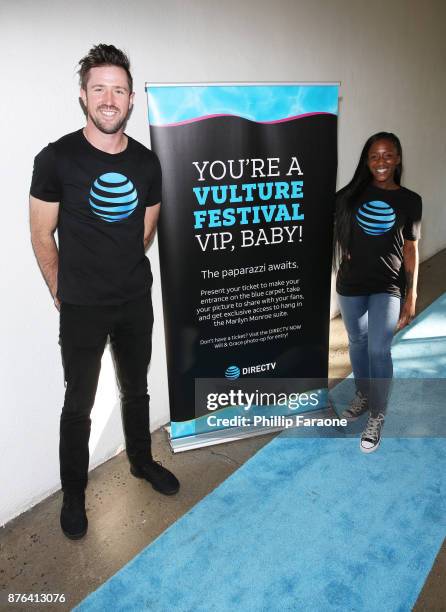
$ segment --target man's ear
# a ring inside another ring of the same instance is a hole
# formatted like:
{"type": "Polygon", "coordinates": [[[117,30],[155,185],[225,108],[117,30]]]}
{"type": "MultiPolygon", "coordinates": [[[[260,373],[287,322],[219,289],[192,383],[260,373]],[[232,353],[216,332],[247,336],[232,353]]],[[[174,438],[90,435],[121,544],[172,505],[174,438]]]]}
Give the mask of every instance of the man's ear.
{"type": "Polygon", "coordinates": [[[85,90],[81,87],[80,90],[80,99],[81,99],[83,104],[86,109],[87,105],[87,95],[85,90]]]}
{"type": "Polygon", "coordinates": [[[129,101],[129,110],[131,110],[133,106],[134,102],[135,92],[133,92],[130,94],[129,101]]]}

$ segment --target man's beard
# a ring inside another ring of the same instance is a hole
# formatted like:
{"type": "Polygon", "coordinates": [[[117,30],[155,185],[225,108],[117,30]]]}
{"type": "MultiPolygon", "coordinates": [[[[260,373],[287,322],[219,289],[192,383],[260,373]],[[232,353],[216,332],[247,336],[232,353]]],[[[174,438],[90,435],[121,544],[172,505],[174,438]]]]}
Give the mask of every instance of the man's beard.
{"type": "Polygon", "coordinates": [[[89,113],[89,116],[94,125],[103,133],[108,134],[114,134],[118,132],[126,122],[128,117],[128,114],[122,118],[118,120],[115,124],[106,123],[102,123],[100,120],[89,113]]]}

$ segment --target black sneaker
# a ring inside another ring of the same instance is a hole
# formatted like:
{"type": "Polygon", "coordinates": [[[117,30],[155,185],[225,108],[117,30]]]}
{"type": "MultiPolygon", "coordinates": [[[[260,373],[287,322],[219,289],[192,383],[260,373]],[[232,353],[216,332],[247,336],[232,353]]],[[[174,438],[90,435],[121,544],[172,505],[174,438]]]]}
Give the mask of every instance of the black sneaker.
{"type": "Polygon", "coordinates": [[[180,487],[180,484],[176,477],[159,462],[152,460],[138,466],[131,464],[130,471],[133,476],[147,480],[155,490],[165,495],[172,495],[177,493],[180,487]]]}
{"type": "Polygon", "coordinates": [[[361,391],[357,391],[355,395],[348,408],[342,413],[341,417],[346,419],[349,421],[353,421],[358,418],[368,410],[368,397],[362,394],[361,391]]]}
{"type": "Polygon", "coordinates": [[[88,525],[88,521],[85,509],[85,493],[76,491],[65,491],[63,497],[63,502],[60,517],[60,523],[62,531],[67,538],[74,540],[81,539],[87,533],[88,525]]]}
{"type": "Polygon", "coordinates": [[[360,446],[361,451],[365,453],[370,453],[374,451],[379,447],[381,438],[381,432],[384,422],[384,415],[380,412],[377,417],[369,416],[366,427],[361,435],[360,446]]]}

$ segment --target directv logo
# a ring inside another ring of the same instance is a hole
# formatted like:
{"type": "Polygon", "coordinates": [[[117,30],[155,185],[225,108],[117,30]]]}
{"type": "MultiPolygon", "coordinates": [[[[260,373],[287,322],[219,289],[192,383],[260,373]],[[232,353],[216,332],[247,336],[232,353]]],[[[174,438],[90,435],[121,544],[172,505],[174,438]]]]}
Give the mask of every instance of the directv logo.
{"type": "Polygon", "coordinates": [[[272,363],[267,363],[249,366],[245,367],[241,370],[238,366],[232,365],[227,368],[225,372],[225,377],[232,380],[238,378],[241,374],[244,376],[251,374],[256,374],[266,372],[271,370],[275,370],[276,366],[276,362],[270,362],[272,363]]]}
{"type": "Polygon", "coordinates": [[[225,372],[225,377],[232,380],[237,379],[240,375],[240,370],[238,366],[232,365],[227,368],[225,372]]]}

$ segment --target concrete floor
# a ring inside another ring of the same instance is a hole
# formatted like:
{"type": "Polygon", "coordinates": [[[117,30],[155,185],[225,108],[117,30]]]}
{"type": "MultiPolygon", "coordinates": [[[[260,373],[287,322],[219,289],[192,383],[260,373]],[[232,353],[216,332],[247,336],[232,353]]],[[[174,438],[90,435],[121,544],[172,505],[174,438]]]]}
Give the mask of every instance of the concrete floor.
{"type": "MultiPolygon", "coordinates": [[[[91,472],[87,496],[87,510],[89,518],[89,533],[83,541],[74,542],[66,539],[60,532],[59,521],[61,493],[56,493],[6,525],[0,533],[0,610],[30,611],[69,610],[119,569],[231,474],[271,439],[273,435],[268,435],[182,453],[174,456],[169,451],[165,431],[159,430],[153,434],[154,456],[176,473],[183,485],[179,494],[171,498],[162,496],[154,491],[148,483],[134,478],[129,474],[127,459],[122,453],[91,472]],[[7,593],[64,593],[67,601],[63,604],[8,604],[7,593]]],[[[415,607],[415,612],[446,610],[446,546],[444,542],[415,607]]],[[[421,265],[418,310],[422,310],[446,290],[446,249],[421,265]]],[[[346,334],[339,316],[332,321],[330,333],[330,378],[342,378],[350,372],[346,334]]]]}

